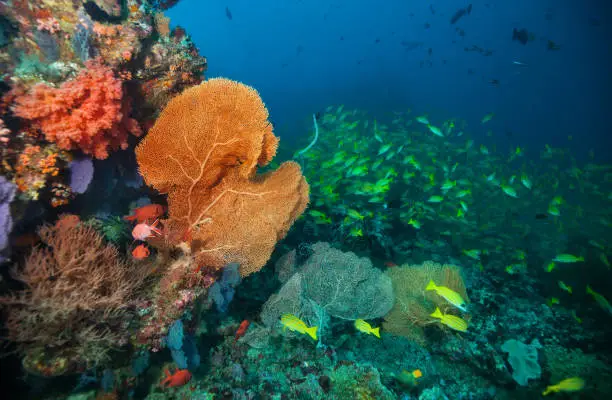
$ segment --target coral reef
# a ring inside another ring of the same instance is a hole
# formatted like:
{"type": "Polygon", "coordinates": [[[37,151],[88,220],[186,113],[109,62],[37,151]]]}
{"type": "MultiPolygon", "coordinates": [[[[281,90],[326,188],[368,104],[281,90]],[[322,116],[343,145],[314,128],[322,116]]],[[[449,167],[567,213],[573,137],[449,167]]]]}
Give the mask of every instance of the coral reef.
{"type": "Polygon", "coordinates": [[[99,159],[105,159],[114,150],[127,148],[129,136],[140,136],[168,100],[186,88],[201,82],[206,63],[183,30],[169,31],[168,20],[159,11],[162,7],[148,1],[130,0],[128,4],[114,1],[80,2],[38,0],[33,2],[11,0],[0,4],[3,17],[3,44],[0,48],[0,61],[5,85],[1,86],[0,119],[0,150],[3,161],[0,172],[13,181],[20,180],[20,201],[43,200],[56,207],[68,204],[79,192],[73,191],[64,176],[75,149],[99,159]],[[23,165],[22,154],[32,155],[32,149],[39,149],[57,155],[56,164],[47,159],[55,174],[44,173],[34,164],[23,165]]]}
{"type": "Polygon", "coordinates": [[[0,264],[15,263],[0,278],[0,297],[11,354],[1,361],[21,366],[27,387],[18,393],[22,398],[275,399],[506,399],[539,397],[548,386],[576,376],[586,380],[580,393],[557,396],[603,399],[612,397],[608,291],[603,283],[610,269],[610,167],[591,160],[583,165],[567,150],[545,146],[537,163],[516,146],[507,156],[470,138],[467,123],[454,118],[435,126],[434,116],[395,113],[389,121],[371,118],[363,111],[331,106],[307,119],[312,135],[294,155],[300,164],[276,156],[279,144],[262,99],[254,88],[222,77],[203,81],[207,63],[182,27],[172,27],[163,12],[177,0],[7,0],[0,3],[0,264]],[[318,331],[317,339],[286,327],[286,315],[318,331]]]}

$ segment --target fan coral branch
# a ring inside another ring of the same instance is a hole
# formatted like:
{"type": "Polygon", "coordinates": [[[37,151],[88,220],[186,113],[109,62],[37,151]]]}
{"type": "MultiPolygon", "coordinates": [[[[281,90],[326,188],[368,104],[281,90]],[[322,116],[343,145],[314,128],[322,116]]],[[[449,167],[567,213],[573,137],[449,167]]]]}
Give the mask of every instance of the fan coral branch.
{"type": "Polygon", "coordinates": [[[431,291],[425,291],[428,281],[433,280],[440,286],[445,286],[456,292],[467,302],[469,301],[464,282],[458,267],[451,265],[442,265],[431,261],[427,261],[421,265],[405,265],[387,270],[386,274],[391,278],[396,296],[394,306],[385,317],[383,328],[391,333],[407,337],[423,345],[426,344],[424,327],[434,321],[429,315],[438,307],[442,309],[447,313],[457,313],[456,309],[452,308],[445,299],[431,291]]]}
{"type": "Polygon", "coordinates": [[[177,237],[191,237],[191,242],[198,264],[219,268],[231,262],[239,262],[242,276],[258,271],[267,261],[277,241],[282,239],[295,219],[302,213],[308,203],[308,186],[298,165],[292,162],[283,163],[278,170],[257,175],[257,166],[264,166],[274,157],[278,142],[267,119],[268,113],[257,92],[248,86],[230,80],[218,78],[189,89],[170,101],[149,133],[136,150],[140,171],[147,183],[163,193],[168,193],[169,217],[166,226],[168,232],[175,232],[177,237]]]}

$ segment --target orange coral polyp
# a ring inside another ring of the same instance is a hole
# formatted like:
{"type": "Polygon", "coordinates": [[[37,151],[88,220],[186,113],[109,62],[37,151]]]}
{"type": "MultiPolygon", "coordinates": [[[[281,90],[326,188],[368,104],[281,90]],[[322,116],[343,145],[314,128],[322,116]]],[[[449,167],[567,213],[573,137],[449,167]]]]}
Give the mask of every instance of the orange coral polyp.
{"type": "Polygon", "coordinates": [[[304,210],[308,202],[308,187],[298,164],[291,162],[283,163],[277,170],[260,175],[256,174],[257,166],[267,165],[274,156],[278,145],[278,138],[273,134],[267,111],[256,90],[243,84],[223,78],[215,78],[189,89],[170,101],[148,134],[136,150],[137,160],[145,182],[163,193],[168,193],[169,218],[165,226],[178,237],[184,237],[187,231],[193,243],[201,244],[196,253],[197,264],[220,268],[230,262],[240,262],[240,273],[244,276],[257,271],[266,263],[277,241],[283,238],[294,221],[304,210]]]}

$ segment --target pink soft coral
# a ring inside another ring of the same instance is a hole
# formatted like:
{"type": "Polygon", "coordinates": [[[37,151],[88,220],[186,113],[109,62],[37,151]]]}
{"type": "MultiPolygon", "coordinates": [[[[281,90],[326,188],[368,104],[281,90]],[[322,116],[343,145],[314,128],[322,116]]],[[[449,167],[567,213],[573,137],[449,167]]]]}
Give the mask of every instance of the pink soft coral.
{"type": "Polygon", "coordinates": [[[17,116],[30,120],[41,129],[47,139],[65,150],[78,149],[99,159],[108,158],[108,149],[127,148],[128,132],[137,136],[143,134],[136,120],[129,117],[131,107],[129,100],[124,96],[121,78],[117,78],[111,69],[97,61],[90,61],[74,80],[65,82],[58,89],[44,84],[37,84],[29,94],[17,98],[14,111],[17,116]]]}

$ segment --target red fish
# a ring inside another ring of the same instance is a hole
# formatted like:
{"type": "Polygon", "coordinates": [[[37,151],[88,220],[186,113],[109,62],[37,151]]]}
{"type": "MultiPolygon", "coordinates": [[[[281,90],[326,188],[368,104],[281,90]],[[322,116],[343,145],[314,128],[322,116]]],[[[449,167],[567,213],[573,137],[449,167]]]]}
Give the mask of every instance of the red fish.
{"type": "Polygon", "coordinates": [[[151,204],[135,209],[133,215],[125,216],[123,220],[132,221],[136,221],[139,223],[143,223],[149,221],[155,220],[162,216],[165,212],[165,207],[161,205],[155,204],[151,204]]]}
{"type": "Polygon", "coordinates": [[[387,267],[395,267],[398,265],[392,261],[388,260],[390,261],[385,261],[384,265],[387,267]]]}
{"type": "Polygon", "coordinates": [[[169,387],[176,387],[185,385],[186,383],[190,381],[192,374],[186,369],[181,370],[177,370],[172,374],[170,374],[169,370],[166,369],[165,374],[166,372],[166,378],[160,383],[162,387],[168,388],[169,387]]]}
{"type": "Polygon", "coordinates": [[[141,244],[135,248],[132,252],[133,259],[140,260],[147,258],[150,254],[150,250],[143,244],[141,244]]]}
{"type": "Polygon", "coordinates": [[[250,322],[249,320],[245,320],[241,322],[235,336],[235,342],[240,338],[244,336],[250,324],[250,322]]]}

